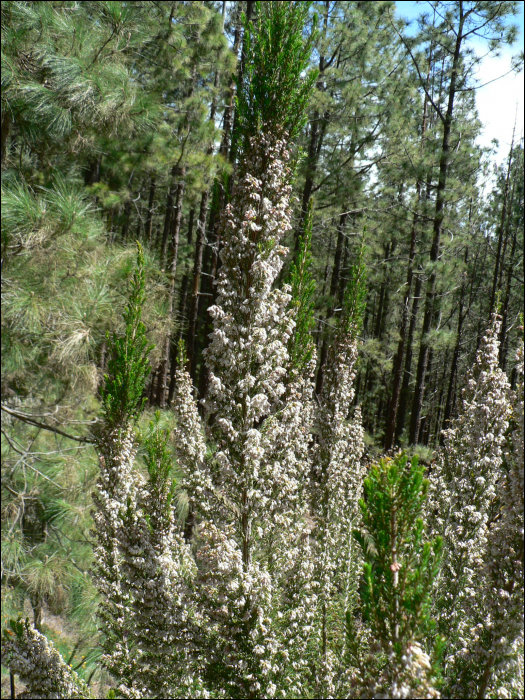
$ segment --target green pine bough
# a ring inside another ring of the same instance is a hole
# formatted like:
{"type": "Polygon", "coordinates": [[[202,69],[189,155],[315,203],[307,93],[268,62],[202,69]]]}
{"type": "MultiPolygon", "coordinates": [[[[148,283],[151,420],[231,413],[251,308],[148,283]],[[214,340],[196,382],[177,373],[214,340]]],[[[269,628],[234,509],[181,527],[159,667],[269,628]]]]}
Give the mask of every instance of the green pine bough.
{"type": "Polygon", "coordinates": [[[130,286],[129,302],[124,313],[126,327],[124,336],[120,337],[107,335],[109,350],[108,373],[104,376],[105,384],[101,391],[103,410],[106,427],[123,425],[127,420],[137,418],[141,413],[145,400],[143,393],[146,380],[151,370],[148,357],[154,346],[148,343],[145,334],[145,327],[141,319],[142,309],[145,299],[145,285],[144,254],[141,244],[137,241],[137,264],[130,286]]]}
{"type": "MultiPolygon", "coordinates": [[[[375,682],[374,693],[390,691],[385,697],[437,697],[431,683],[438,669],[419,644],[430,635],[435,625],[429,614],[432,586],[439,569],[443,542],[441,536],[429,541],[424,538],[425,524],[421,516],[426,500],[429,481],[423,478],[424,468],[414,456],[410,463],[405,455],[399,454],[392,460],[385,459],[370,467],[369,474],[364,481],[364,497],[359,502],[362,518],[362,530],[354,530],[354,536],[362,548],[364,559],[361,592],[363,617],[386,658],[379,680],[375,682]]],[[[435,656],[439,657],[442,641],[438,639],[435,656]]]]}

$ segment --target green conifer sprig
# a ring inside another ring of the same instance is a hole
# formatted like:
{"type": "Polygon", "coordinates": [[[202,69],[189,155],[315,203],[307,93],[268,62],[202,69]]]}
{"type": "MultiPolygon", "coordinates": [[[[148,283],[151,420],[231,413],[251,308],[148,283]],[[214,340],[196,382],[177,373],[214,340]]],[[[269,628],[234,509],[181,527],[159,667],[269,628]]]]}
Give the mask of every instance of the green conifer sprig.
{"type": "Polygon", "coordinates": [[[392,648],[400,659],[409,643],[422,637],[434,625],[429,617],[430,589],[439,569],[442,547],[442,538],[438,537],[431,541],[424,541],[424,522],[421,516],[427,495],[428,480],[423,478],[424,467],[419,465],[415,456],[409,464],[406,455],[399,455],[393,460],[381,460],[379,464],[371,466],[368,477],[364,483],[365,498],[360,500],[363,530],[354,530],[354,536],[362,548],[365,559],[361,595],[365,616],[369,621],[373,632],[385,651],[392,648]]]}
{"type": "Polygon", "coordinates": [[[291,141],[296,136],[306,121],[306,106],[317,75],[316,71],[305,73],[308,68],[312,46],[316,35],[314,15],[314,29],[306,40],[303,39],[303,29],[307,20],[311,2],[257,2],[255,10],[256,22],[245,22],[245,68],[242,81],[237,80],[237,105],[239,117],[239,135],[243,135],[246,140],[260,131],[264,123],[266,130],[272,133],[287,132],[291,141]]]}
{"type": "Polygon", "coordinates": [[[366,302],[366,282],[367,272],[364,258],[365,246],[363,241],[359,248],[357,261],[351,268],[350,278],[346,288],[343,303],[343,312],[341,318],[341,322],[344,327],[344,332],[348,332],[353,328],[356,335],[362,323],[366,302]]]}
{"type": "Polygon", "coordinates": [[[115,427],[130,418],[135,419],[140,414],[145,400],[142,396],[146,379],[151,369],[148,357],[154,345],[148,343],[145,333],[145,327],[141,319],[142,309],[145,299],[145,286],[144,253],[141,245],[137,241],[137,264],[132,278],[128,305],[124,313],[124,319],[126,326],[125,334],[121,337],[107,334],[109,359],[108,364],[108,372],[105,376],[105,384],[101,391],[106,425],[115,427]]]}
{"type": "Polygon", "coordinates": [[[174,483],[169,484],[172,461],[172,457],[168,447],[169,431],[161,428],[160,411],[156,411],[154,420],[149,423],[149,433],[144,441],[146,452],[144,459],[150,476],[148,487],[149,491],[153,494],[155,503],[162,506],[163,514],[168,520],[174,493],[174,483]]]}
{"type": "Polygon", "coordinates": [[[295,320],[296,324],[295,330],[290,340],[290,356],[292,367],[299,371],[303,370],[308,364],[312,358],[315,346],[312,338],[311,331],[315,323],[313,295],[316,287],[310,268],[312,261],[311,247],[313,216],[313,201],[310,197],[304,228],[304,234],[300,237],[298,255],[292,266],[290,276],[290,282],[292,289],[292,304],[296,310],[295,320]]]}

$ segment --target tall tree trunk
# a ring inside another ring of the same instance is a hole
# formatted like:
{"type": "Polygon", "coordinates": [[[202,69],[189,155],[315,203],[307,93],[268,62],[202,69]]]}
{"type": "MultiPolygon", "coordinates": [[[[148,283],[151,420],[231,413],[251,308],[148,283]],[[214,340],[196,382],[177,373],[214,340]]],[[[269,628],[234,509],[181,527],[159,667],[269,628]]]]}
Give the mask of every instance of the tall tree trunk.
{"type": "MultiPolygon", "coordinates": [[[[325,319],[325,323],[334,316],[335,305],[337,300],[336,297],[340,279],[342,252],[345,238],[344,233],[345,224],[347,219],[348,212],[344,211],[339,215],[338,230],[338,234],[331,279],[330,290],[330,294],[332,301],[330,308],[325,319]]],[[[325,334],[322,345],[316,383],[316,392],[319,396],[322,393],[324,365],[327,358],[329,341],[325,334]]]]}
{"type": "Polygon", "coordinates": [[[407,340],[403,377],[400,395],[395,436],[395,442],[398,443],[404,427],[409,395],[409,387],[413,350],[413,342],[417,320],[417,316],[422,286],[422,278],[418,275],[416,278],[414,294],[410,318],[410,322],[407,340]]]}
{"type": "MultiPolygon", "coordinates": [[[[403,310],[397,352],[394,360],[392,390],[387,422],[385,433],[384,450],[387,451],[391,449],[394,443],[396,420],[402,381],[402,375],[403,359],[410,314],[409,306],[412,288],[413,270],[415,255],[417,235],[417,226],[418,216],[416,203],[416,210],[413,217],[408,264],[406,286],[406,291],[403,304],[403,310]]],[[[417,200],[419,203],[419,182],[418,185],[418,195],[417,200]]]]}
{"type": "MultiPolygon", "coordinates": [[[[182,208],[182,202],[185,186],[185,167],[176,172],[179,180],[176,191],[175,208],[171,229],[171,246],[172,258],[170,268],[170,276],[168,298],[168,325],[171,326],[172,321],[175,291],[175,281],[177,265],[182,208]]],[[[168,390],[167,381],[170,364],[172,339],[172,333],[168,331],[165,341],[162,361],[159,374],[159,379],[157,395],[157,403],[163,410],[166,406],[167,390],[168,390]]]]}
{"type": "Polygon", "coordinates": [[[443,369],[441,381],[439,383],[439,394],[437,404],[437,409],[435,412],[435,422],[432,431],[434,444],[437,443],[440,431],[439,428],[443,406],[442,404],[448,369],[447,363],[448,361],[448,347],[445,351],[443,362],[443,369]]]}
{"type": "MultiPolygon", "coordinates": [[[[459,355],[461,344],[462,331],[463,323],[466,317],[466,313],[464,313],[464,301],[466,286],[467,271],[465,270],[461,287],[458,314],[458,322],[456,334],[456,341],[453,354],[449,377],[448,387],[443,420],[443,431],[447,428],[452,412],[453,398],[453,393],[457,371],[459,355]]],[[[466,268],[468,261],[468,248],[466,248],[464,261],[466,268]]],[[[443,444],[443,439],[440,437],[440,444],[443,444]]]]}
{"type": "Polygon", "coordinates": [[[124,209],[124,219],[121,233],[122,241],[126,242],[129,232],[130,223],[131,203],[131,199],[128,199],[125,204],[124,209]]]}
{"type": "Polygon", "coordinates": [[[507,215],[507,209],[509,189],[514,143],[514,133],[509,154],[505,183],[503,200],[500,224],[498,228],[498,241],[491,294],[490,305],[490,314],[492,314],[495,305],[498,279],[500,275],[501,256],[503,239],[506,228],[505,224],[507,215]]]}
{"type": "MultiPolygon", "coordinates": [[[[404,352],[410,315],[409,306],[412,288],[414,263],[416,247],[419,216],[418,210],[421,198],[421,182],[419,177],[416,183],[416,204],[412,224],[407,272],[406,287],[397,352],[394,359],[392,390],[385,433],[384,450],[387,451],[391,449],[394,443],[397,413],[400,395],[403,372],[402,372],[404,352]]],[[[427,127],[428,107],[428,99],[425,93],[423,111],[421,140],[422,146],[427,127]]],[[[433,46],[431,46],[429,54],[429,63],[427,75],[427,91],[429,86],[432,67],[433,46]]]]}
{"type": "Polygon", "coordinates": [[[173,213],[174,201],[177,189],[177,183],[176,181],[178,169],[176,165],[173,165],[171,172],[171,180],[168,189],[163,231],[161,245],[161,268],[163,271],[166,269],[167,259],[168,243],[173,213]]]}
{"type": "MultiPolygon", "coordinates": [[[[190,268],[188,263],[182,279],[180,291],[178,312],[177,316],[178,322],[178,329],[175,341],[172,345],[174,350],[171,357],[170,376],[170,381],[168,393],[168,405],[171,405],[175,388],[175,374],[177,367],[177,350],[179,342],[182,340],[186,326],[186,315],[190,268]]],[[[193,236],[193,232],[195,213],[194,207],[190,211],[187,238],[187,245],[191,247],[193,236]]]]}
{"type": "Polygon", "coordinates": [[[149,193],[148,208],[146,223],[145,237],[147,241],[151,243],[152,239],[153,220],[154,208],[154,203],[156,187],[156,176],[153,174],[151,178],[149,193]]]}
{"type": "MultiPolygon", "coordinates": [[[[229,160],[232,164],[235,163],[238,149],[238,112],[235,110],[233,119],[232,134],[230,146],[229,160]]],[[[239,80],[242,80],[244,74],[246,55],[246,40],[243,35],[243,44],[241,52],[241,59],[239,67],[239,80]]],[[[254,9],[254,0],[246,0],[245,18],[246,22],[249,22],[252,16],[254,9]]],[[[228,185],[229,189],[229,192],[231,192],[232,179],[230,178],[228,185]]]]}
{"type": "Polygon", "coordinates": [[[295,232],[294,252],[297,253],[299,245],[299,240],[303,230],[309,201],[313,190],[315,177],[328,122],[328,113],[326,112],[321,116],[319,112],[315,110],[311,124],[310,136],[306,166],[306,175],[302,195],[302,207],[298,225],[295,232]]]}
{"type": "Polygon", "coordinates": [[[192,379],[195,375],[196,360],[195,345],[197,324],[199,293],[202,265],[203,250],[206,240],[206,234],[205,230],[207,215],[207,210],[209,195],[209,189],[202,192],[201,198],[200,209],[197,224],[197,234],[194,259],[192,289],[190,303],[189,322],[187,344],[187,349],[188,363],[192,379]]]}
{"type": "Polygon", "coordinates": [[[510,298],[514,257],[515,253],[517,237],[517,231],[515,228],[513,236],[511,251],[507,269],[507,275],[505,293],[501,311],[502,320],[499,341],[500,339],[500,345],[499,358],[501,369],[505,370],[508,346],[507,330],[508,318],[508,314],[510,298]]]}
{"type": "Polygon", "coordinates": [[[1,130],[1,162],[3,165],[6,152],[6,148],[7,140],[10,128],[10,117],[7,108],[2,119],[1,130]]]}
{"type": "Polygon", "coordinates": [[[443,222],[447,174],[449,162],[450,139],[457,79],[464,21],[463,7],[460,3],[460,16],[455,45],[449,89],[447,109],[443,122],[443,134],[436,199],[435,211],[433,223],[433,238],[430,256],[432,267],[426,290],[425,309],[419,355],[415,390],[412,407],[409,439],[411,444],[415,444],[418,440],[425,387],[425,382],[429,349],[429,333],[431,329],[434,313],[436,281],[437,277],[436,264],[438,260],[440,247],[440,236],[443,222]]]}

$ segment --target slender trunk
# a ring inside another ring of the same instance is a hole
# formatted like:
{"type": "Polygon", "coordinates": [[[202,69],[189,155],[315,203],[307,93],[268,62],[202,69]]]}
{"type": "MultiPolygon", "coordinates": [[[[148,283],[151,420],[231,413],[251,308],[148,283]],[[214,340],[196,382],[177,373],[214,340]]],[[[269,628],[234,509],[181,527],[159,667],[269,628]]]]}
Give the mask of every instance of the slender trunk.
{"type": "Polygon", "coordinates": [[[151,175],[151,179],[149,192],[148,211],[146,225],[145,236],[147,241],[151,243],[152,237],[153,220],[154,210],[154,203],[156,187],[156,179],[155,175],[151,175]]]}
{"type": "Polygon", "coordinates": [[[348,281],[348,276],[347,272],[348,268],[349,246],[349,240],[347,236],[345,236],[344,251],[342,265],[340,273],[339,280],[337,295],[337,302],[338,306],[342,307],[344,301],[344,297],[345,291],[348,281]]]}
{"type": "MultiPolygon", "coordinates": [[[[403,372],[402,373],[403,359],[410,314],[409,305],[412,287],[414,262],[417,238],[417,231],[419,218],[418,209],[421,197],[421,183],[418,177],[416,184],[416,202],[412,225],[407,273],[406,290],[403,305],[403,310],[397,352],[394,359],[392,389],[385,435],[384,449],[387,451],[393,447],[396,428],[396,422],[403,372]]],[[[425,94],[423,111],[421,141],[422,146],[427,126],[428,106],[428,99],[425,94]]],[[[433,45],[430,47],[429,64],[427,76],[427,90],[429,86],[432,65],[433,45]]]]}
{"type": "Polygon", "coordinates": [[[42,602],[39,596],[35,595],[36,596],[31,597],[31,605],[33,610],[34,620],[34,626],[37,631],[41,632],[42,619],[43,611],[42,602]]]}
{"type": "MultiPolygon", "coordinates": [[[[384,450],[387,451],[391,449],[394,443],[396,420],[401,388],[402,376],[403,359],[410,314],[409,306],[412,287],[413,273],[417,235],[417,226],[418,216],[416,203],[416,210],[413,217],[407,274],[406,291],[403,304],[403,309],[398,346],[396,355],[394,360],[393,375],[392,392],[385,434],[384,450]]],[[[419,200],[419,185],[418,187],[418,202],[419,200]]]]}
{"type": "Polygon", "coordinates": [[[121,233],[122,241],[125,242],[128,238],[130,222],[131,204],[131,199],[128,199],[125,204],[124,209],[124,220],[121,233]]]}
{"type": "Polygon", "coordinates": [[[496,294],[500,272],[501,255],[503,239],[506,228],[505,224],[506,220],[511,170],[513,154],[514,140],[514,134],[509,155],[505,183],[501,217],[498,234],[498,241],[492,287],[490,305],[490,315],[493,312],[496,299],[496,294]]]}
{"type": "Polygon", "coordinates": [[[10,117],[8,112],[6,108],[2,121],[1,128],[1,162],[3,165],[6,152],[6,148],[7,140],[10,128],[10,117]]]}
{"type": "Polygon", "coordinates": [[[206,240],[206,234],[205,230],[209,195],[209,190],[205,190],[202,194],[199,215],[197,223],[197,235],[195,249],[192,290],[190,304],[188,336],[187,341],[187,350],[188,362],[192,379],[195,375],[196,359],[195,346],[197,323],[200,280],[201,276],[203,251],[206,240]]]}
{"type": "MultiPolygon", "coordinates": [[[[238,123],[238,113],[235,109],[233,120],[229,159],[232,164],[234,163],[237,155],[238,147],[238,138],[239,134],[238,123]]],[[[243,37],[243,44],[241,52],[241,59],[239,67],[239,80],[242,81],[245,67],[246,41],[245,37],[243,37]]],[[[247,0],[246,4],[245,17],[246,23],[249,22],[252,16],[254,7],[254,0],[247,0]]],[[[232,179],[228,182],[229,192],[231,192],[232,179]]]]}
{"type": "MultiPolygon", "coordinates": [[[[184,175],[185,177],[185,169],[184,168],[177,172],[179,179],[176,192],[175,208],[172,225],[171,236],[172,259],[170,267],[170,277],[168,297],[168,327],[170,327],[172,321],[177,263],[181,220],[182,208],[182,202],[185,186],[184,175]]],[[[157,402],[162,409],[166,408],[167,381],[170,362],[172,338],[171,332],[168,331],[165,341],[163,356],[159,374],[159,380],[157,396],[157,402]]]]}
{"type": "Polygon", "coordinates": [[[515,228],[513,236],[511,251],[507,271],[505,294],[501,312],[502,318],[500,336],[500,344],[499,359],[502,370],[505,370],[508,345],[507,333],[508,315],[512,280],[513,264],[516,246],[517,236],[517,231],[515,228]]]}
{"type": "Polygon", "coordinates": [[[341,268],[341,263],[344,243],[345,241],[344,229],[348,213],[344,212],[339,216],[338,234],[335,253],[330,289],[330,295],[333,299],[332,307],[336,302],[335,298],[339,283],[341,268]]]}
{"type": "Polygon", "coordinates": [[[434,314],[436,283],[437,276],[436,265],[439,258],[440,242],[440,236],[443,222],[447,174],[449,162],[450,138],[452,123],[454,103],[464,20],[462,5],[460,5],[460,17],[455,46],[449,90],[447,110],[444,120],[442,145],[439,169],[439,175],[436,193],[436,201],[433,225],[433,239],[430,256],[432,268],[427,286],[424,317],[418,362],[417,376],[412,408],[410,430],[410,444],[416,444],[419,433],[425,386],[425,377],[427,368],[429,348],[429,335],[434,314]]]}
{"type": "Polygon", "coordinates": [[[413,342],[417,321],[417,317],[422,286],[422,277],[416,276],[415,288],[410,317],[410,322],[407,340],[406,349],[404,370],[399,402],[395,438],[395,442],[398,443],[404,427],[409,395],[409,387],[413,349],[413,342]]]}
{"type": "Polygon", "coordinates": [[[436,412],[435,421],[432,431],[434,444],[436,444],[438,440],[439,434],[439,427],[441,419],[441,415],[443,407],[442,403],[444,394],[444,389],[446,382],[447,373],[448,369],[447,365],[448,359],[448,347],[445,352],[443,363],[443,371],[441,380],[439,384],[439,393],[436,412]]]}
{"type": "Polygon", "coordinates": [[[432,374],[433,362],[433,348],[430,348],[428,356],[427,373],[429,378],[428,383],[428,392],[430,399],[428,403],[426,414],[424,417],[424,425],[422,421],[420,427],[420,431],[418,437],[417,442],[426,445],[428,444],[428,437],[432,412],[432,405],[431,400],[433,388],[434,378],[432,374]]]}
{"type": "Polygon", "coordinates": [[[303,188],[301,213],[298,225],[295,232],[295,253],[297,253],[299,244],[299,239],[304,228],[304,223],[310,197],[311,197],[322,145],[326,131],[328,120],[328,112],[321,117],[319,111],[315,111],[312,119],[308,151],[305,182],[303,188]]]}
{"type": "MultiPolygon", "coordinates": [[[[334,315],[336,300],[336,295],[339,284],[341,268],[341,260],[344,241],[344,229],[347,217],[347,212],[343,211],[339,218],[337,243],[334,258],[330,288],[330,294],[332,301],[330,308],[325,319],[326,323],[334,315]]],[[[324,365],[326,361],[328,352],[328,340],[326,335],[323,340],[316,383],[316,391],[317,395],[321,395],[323,383],[323,379],[324,365]]]]}
{"type": "MultiPolygon", "coordinates": [[[[466,313],[464,313],[464,300],[466,288],[466,277],[467,273],[465,269],[461,288],[458,313],[458,324],[456,334],[456,341],[454,349],[450,371],[448,387],[443,422],[443,430],[447,429],[452,412],[453,397],[453,393],[458,364],[459,355],[461,344],[461,339],[463,323],[466,317],[466,313]]],[[[468,262],[468,247],[465,252],[465,267],[468,262]]],[[[442,435],[440,439],[440,444],[444,444],[442,435]]]]}
{"type": "Polygon", "coordinates": [[[164,221],[164,225],[161,244],[161,268],[164,272],[166,268],[169,235],[171,228],[171,223],[173,212],[174,201],[177,189],[177,185],[176,178],[178,169],[177,166],[173,166],[171,172],[171,180],[169,185],[166,205],[166,209],[164,221]]]}

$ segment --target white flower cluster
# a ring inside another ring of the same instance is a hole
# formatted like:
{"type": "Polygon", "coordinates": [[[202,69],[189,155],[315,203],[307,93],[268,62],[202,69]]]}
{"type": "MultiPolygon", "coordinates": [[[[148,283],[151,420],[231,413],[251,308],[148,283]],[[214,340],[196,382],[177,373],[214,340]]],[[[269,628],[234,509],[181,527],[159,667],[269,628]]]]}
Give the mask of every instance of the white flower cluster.
{"type": "Polygon", "coordinates": [[[389,661],[381,675],[371,690],[372,697],[379,699],[436,698],[440,698],[440,694],[429,682],[428,677],[431,666],[429,657],[417,642],[412,642],[406,649],[400,661],[394,653],[389,654],[389,661]]]}
{"type": "Polygon", "coordinates": [[[516,358],[519,379],[517,392],[514,398],[511,420],[513,427],[508,448],[505,453],[505,470],[499,479],[497,504],[499,512],[494,518],[486,537],[487,541],[482,559],[475,571],[475,585],[469,607],[471,627],[466,638],[466,643],[460,654],[458,682],[452,687],[459,692],[481,697],[492,696],[503,697],[512,680],[520,677],[516,666],[519,654],[523,657],[523,615],[524,601],[523,578],[524,494],[524,451],[523,344],[521,344],[516,358]]]}
{"type": "MultiPolygon", "coordinates": [[[[361,460],[364,448],[364,434],[359,406],[355,411],[353,420],[349,420],[349,413],[354,394],[353,384],[357,354],[357,344],[355,328],[347,328],[343,322],[330,351],[324,373],[323,389],[315,414],[314,431],[317,439],[312,456],[312,510],[316,515],[315,540],[316,577],[323,592],[323,602],[319,610],[322,639],[320,645],[324,658],[328,650],[325,642],[327,619],[330,615],[330,607],[342,602],[343,606],[339,613],[343,615],[354,606],[361,560],[351,534],[358,515],[358,501],[361,496],[365,467],[361,460]]],[[[330,695],[335,691],[333,678],[340,670],[332,661],[327,668],[323,657],[319,672],[318,689],[330,695]]]]}
{"type": "Polygon", "coordinates": [[[467,383],[463,392],[462,411],[445,433],[445,446],[438,456],[432,480],[428,504],[430,521],[435,533],[444,536],[444,558],[438,584],[436,608],[442,621],[446,621],[445,634],[450,634],[445,669],[448,683],[454,683],[453,679],[464,678],[469,674],[460,671],[471,652],[470,630],[479,601],[480,568],[485,560],[490,515],[505,479],[503,464],[505,441],[511,410],[511,392],[506,376],[498,365],[500,317],[493,315],[490,326],[483,339],[474,366],[467,376],[467,383]]]}
{"type": "Polygon", "coordinates": [[[98,442],[100,454],[100,478],[94,499],[97,509],[94,514],[95,533],[96,537],[94,579],[103,597],[99,613],[105,626],[106,638],[103,662],[115,678],[120,679],[119,692],[126,697],[166,696],[183,688],[190,689],[195,681],[189,672],[187,657],[188,615],[186,596],[187,582],[194,574],[194,564],[189,551],[178,529],[171,506],[168,501],[170,485],[165,481],[158,484],[146,482],[134,468],[136,450],[134,446],[135,436],[132,425],[115,430],[108,435],[101,433],[98,442]]]}
{"type": "Polygon", "coordinates": [[[231,199],[221,221],[223,242],[217,304],[210,309],[214,330],[205,356],[210,378],[207,406],[213,417],[212,432],[217,449],[205,458],[205,445],[188,375],[182,369],[178,372],[175,405],[178,421],[176,440],[180,463],[185,469],[189,501],[202,518],[196,536],[198,575],[196,582],[203,632],[212,643],[201,664],[224,677],[228,692],[270,697],[281,684],[283,673],[292,688],[306,662],[304,651],[312,628],[317,596],[312,580],[313,568],[307,519],[307,497],[311,412],[311,384],[302,377],[289,374],[288,343],[295,326],[289,288],[272,289],[287,250],[278,244],[281,236],[291,229],[289,156],[285,135],[280,139],[264,132],[252,139],[231,199]],[[285,675],[293,668],[293,679],[285,675]]]}
{"type": "Polygon", "coordinates": [[[93,578],[102,598],[99,613],[106,635],[103,645],[103,663],[113,676],[121,680],[122,692],[126,698],[140,697],[139,691],[134,688],[137,660],[131,642],[131,633],[134,613],[131,594],[125,590],[120,544],[122,535],[126,528],[125,512],[134,513],[136,506],[137,490],[133,476],[133,469],[136,453],[134,442],[135,437],[132,425],[115,427],[108,433],[101,431],[97,441],[100,471],[96,492],[93,497],[96,508],[93,514],[94,527],[93,534],[95,538],[93,578]]]}
{"type": "Polygon", "coordinates": [[[69,665],[65,663],[60,654],[55,648],[52,642],[30,625],[28,621],[17,623],[18,634],[11,630],[4,634],[2,657],[2,664],[10,668],[11,672],[18,674],[21,680],[26,686],[25,691],[17,696],[21,699],[86,698],[90,697],[87,685],[69,665]]]}

